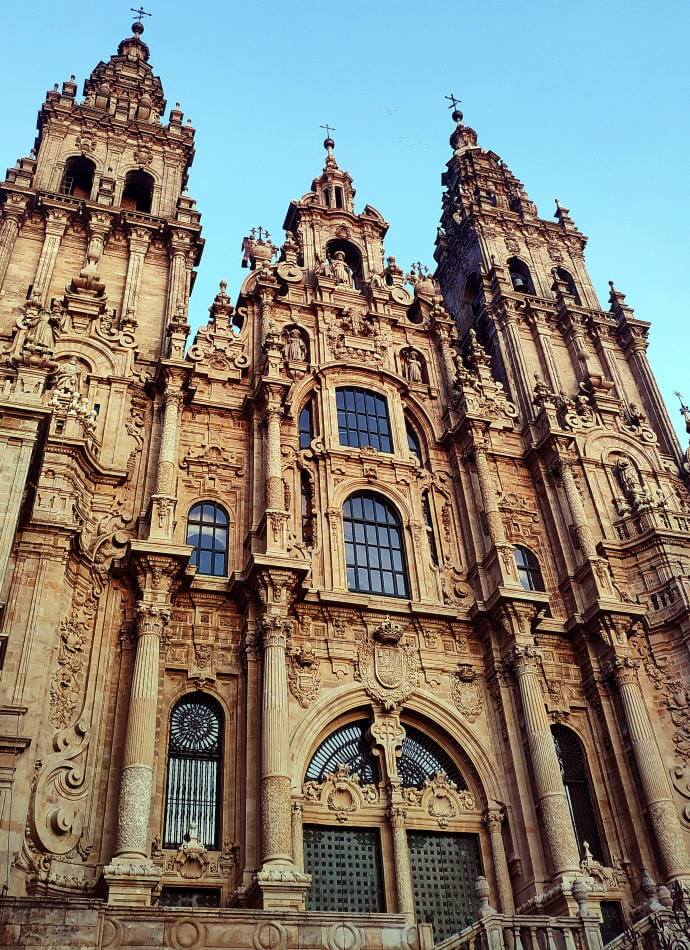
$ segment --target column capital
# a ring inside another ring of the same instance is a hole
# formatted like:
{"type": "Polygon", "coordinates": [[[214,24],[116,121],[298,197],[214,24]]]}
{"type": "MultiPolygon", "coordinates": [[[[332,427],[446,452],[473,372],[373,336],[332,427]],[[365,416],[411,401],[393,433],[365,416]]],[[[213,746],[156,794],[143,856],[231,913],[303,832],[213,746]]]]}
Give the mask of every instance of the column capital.
{"type": "Polygon", "coordinates": [[[622,657],[616,656],[609,660],[605,667],[605,673],[615,681],[619,687],[625,685],[639,683],[639,677],[640,661],[631,657],[622,657]]]}
{"type": "Polygon", "coordinates": [[[505,819],[505,813],[503,809],[499,807],[494,808],[488,808],[483,812],[482,819],[482,823],[490,833],[500,832],[501,827],[505,819]]]}
{"type": "Polygon", "coordinates": [[[387,809],[387,817],[391,825],[395,829],[406,828],[407,810],[403,805],[393,804],[387,809]]]}
{"type": "Polygon", "coordinates": [[[274,646],[286,649],[288,640],[292,632],[293,623],[291,619],[280,615],[272,614],[264,614],[259,620],[257,625],[260,632],[264,649],[274,646]]]}
{"type": "Polygon", "coordinates": [[[18,224],[25,214],[28,206],[29,196],[24,194],[19,194],[12,192],[8,192],[2,210],[3,212],[2,221],[13,220],[18,224]]]}
{"type": "Polygon", "coordinates": [[[137,632],[139,637],[150,635],[162,638],[171,619],[171,611],[170,606],[150,603],[140,600],[136,604],[137,632]]]}
{"type": "Polygon", "coordinates": [[[533,645],[516,645],[505,655],[505,664],[517,674],[538,672],[541,670],[542,656],[541,651],[533,645]]]}

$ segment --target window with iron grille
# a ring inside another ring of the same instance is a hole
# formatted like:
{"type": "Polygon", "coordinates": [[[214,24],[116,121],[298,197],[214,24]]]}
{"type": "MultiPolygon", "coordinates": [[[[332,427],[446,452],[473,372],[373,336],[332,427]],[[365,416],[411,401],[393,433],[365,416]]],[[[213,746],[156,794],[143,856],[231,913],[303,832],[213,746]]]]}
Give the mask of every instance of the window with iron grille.
{"type": "Polygon", "coordinates": [[[312,877],[312,883],[306,897],[306,908],[311,911],[353,913],[380,913],[385,911],[385,903],[379,833],[377,829],[363,829],[304,825],[304,871],[312,877]]]}
{"type": "Polygon", "coordinates": [[[194,548],[189,562],[197,568],[199,574],[215,576],[226,576],[228,566],[228,516],[222,507],[211,502],[204,502],[193,505],[188,516],[186,542],[194,548]]]}
{"type": "Polygon", "coordinates": [[[218,849],[220,817],[219,813],[223,730],[223,718],[219,705],[211,698],[199,692],[184,697],[175,704],[171,713],[168,755],[163,844],[164,848],[178,848],[189,831],[195,821],[197,838],[210,850],[218,849]]]}
{"type": "Polygon", "coordinates": [[[583,747],[577,735],[565,726],[555,725],[551,727],[573,825],[580,853],[584,856],[584,843],[586,841],[594,858],[604,864],[608,863],[604,852],[596,814],[591,793],[586,755],[583,747]]]}
{"type": "Polygon", "coordinates": [[[514,556],[517,568],[518,578],[522,587],[528,591],[545,591],[545,586],[539,562],[537,558],[532,551],[521,545],[516,545],[514,552],[514,556]]]}
{"type": "Polygon", "coordinates": [[[408,586],[401,523],[395,508],[382,496],[372,492],[361,492],[349,496],[343,507],[343,520],[347,574],[347,586],[350,591],[379,594],[398,597],[408,597],[408,586]]]}
{"type": "Polygon", "coordinates": [[[358,448],[367,446],[388,453],[392,452],[389,417],[385,398],[368,390],[352,387],[352,388],[336,388],[336,401],[340,444],[358,448]]]}
{"type": "Polygon", "coordinates": [[[377,761],[371,751],[371,746],[366,737],[370,724],[368,720],[364,719],[348,723],[332,732],[320,745],[310,761],[305,774],[305,781],[313,781],[322,782],[326,774],[334,771],[338,765],[347,765],[353,775],[357,776],[362,784],[378,784],[380,779],[377,761]]]}
{"type": "Polygon", "coordinates": [[[423,732],[409,725],[405,725],[406,734],[398,762],[398,770],[403,787],[411,787],[422,788],[426,779],[438,772],[443,772],[461,789],[467,789],[466,782],[454,761],[446,751],[423,732]]]}
{"type": "Polygon", "coordinates": [[[439,942],[471,925],[476,920],[476,899],[474,893],[475,880],[482,872],[482,868],[478,837],[470,834],[455,834],[424,831],[407,831],[415,904],[415,916],[418,923],[432,923],[435,942],[439,942]]]}

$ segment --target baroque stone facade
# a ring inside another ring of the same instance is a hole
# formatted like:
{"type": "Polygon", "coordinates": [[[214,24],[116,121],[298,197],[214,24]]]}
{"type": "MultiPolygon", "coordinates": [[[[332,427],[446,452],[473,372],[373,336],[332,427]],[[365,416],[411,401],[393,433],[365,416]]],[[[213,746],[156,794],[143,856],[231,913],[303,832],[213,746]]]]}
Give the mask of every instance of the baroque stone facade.
{"type": "Polygon", "coordinates": [[[690,873],[690,684],[690,472],[646,357],[648,330],[614,286],[603,309],[584,266],[585,241],[564,207],[542,220],[517,179],[455,111],[433,276],[419,264],[406,274],[383,248],[388,225],[371,204],[357,212],[352,177],[339,167],[328,137],[325,164],[306,195],[289,203],[280,247],[260,229],[243,240],[248,274],[233,303],[224,282],[189,347],[188,304],[203,245],[198,211],[185,190],[195,134],[176,105],[165,120],[163,92],[137,22],[114,56],[94,69],[79,100],[73,79],[46,94],[35,149],[6,173],[0,216],[0,798],[3,860],[2,945],[313,947],[428,947],[475,920],[557,918],[567,931],[578,920],[585,946],[638,918],[690,873]]]}

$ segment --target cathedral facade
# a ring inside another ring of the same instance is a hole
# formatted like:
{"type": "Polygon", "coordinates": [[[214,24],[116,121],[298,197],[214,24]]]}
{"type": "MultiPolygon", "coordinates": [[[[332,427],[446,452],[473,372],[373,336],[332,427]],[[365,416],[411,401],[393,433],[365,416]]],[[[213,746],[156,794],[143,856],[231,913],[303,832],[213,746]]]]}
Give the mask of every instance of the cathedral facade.
{"type": "Polygon", "coordinates": [[[243,240],[247,276],[234,301],[222,281],[206,324],[189,340],[188,305],[203,246],[199,212],[186,190],[195,134],[177,106],[169,111],[138,22],[110,59],[95,66],[79,99],[74,78],[46,94],[34,150],[9,170],[0,190],[0,788],[2,873],[0,946],[370,949],[489,945],[599,948],[671,902],[670,888],[690,878],[690,695],[687,691],[690,631],[690,471],[646,357],[648,330],[613,284],[603,308],[584,266],[585,239],[563,207],[545,221],[505,163],[454,113],[433,276],[420,264],[407,273],[383,249],[388,224],[371,204],[357,211],[352,177],[338,166],[330,136],[323,169],[304,196],[289,203],[279,248],[260,228],[243,240]]]}

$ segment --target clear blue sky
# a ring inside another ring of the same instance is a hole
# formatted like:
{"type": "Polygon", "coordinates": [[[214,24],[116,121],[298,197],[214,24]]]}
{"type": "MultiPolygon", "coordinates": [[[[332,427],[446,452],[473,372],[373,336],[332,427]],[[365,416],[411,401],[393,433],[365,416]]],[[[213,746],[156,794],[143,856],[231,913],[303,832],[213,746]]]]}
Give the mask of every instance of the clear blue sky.
{"type": "MultiPolygon", "coordinates": [[[[246,271],[240,270],[240,240],[249,228],[262,223],[278,239],[288,201],[305,193],[323,164],[321,123],[334,124],[337,161],[353,175],[360,210],[367,202],[379,208],[391,225],[386,248],[405,268],[418,258],[430,265],[440,206],[440,175],[448,158],[451,124],[443,97],[451,91],[462,98],[466,121],[478,131],[481,144],[501,154],[545,216],[551,216],[555,195],[569,208],[578,227],[590,236],[587,262],[602,303],[612,278],[642,319],[653,321],[650,356],[675,422],[682,428],[674,388],[690,396],[688,311],[690,299],[690,192],[687,167],[690,138],[688,122],[690,6],[686,0],[521,0],[432,0],[391,4],[364,2],[294,3],[149,0],[145,37],[171,107],[178,100],[197,130],[197,152],[188,192],[199,201],[207,244],[190,310],[194,327],[203,321],[220,277],[228,278],[233,298],[246,271]]],[[[130,4],[74,2],[66,7],[44,0],[15,5],[5,18],[0,75],[4,89],[1,161],[9,165],[31,148],[36,112],[47,89],[74,73],[80,84],[99,59],[107,59],[130,29],[130,4]]]]}

